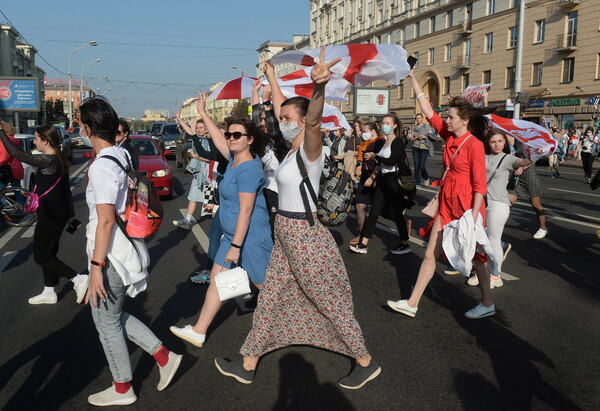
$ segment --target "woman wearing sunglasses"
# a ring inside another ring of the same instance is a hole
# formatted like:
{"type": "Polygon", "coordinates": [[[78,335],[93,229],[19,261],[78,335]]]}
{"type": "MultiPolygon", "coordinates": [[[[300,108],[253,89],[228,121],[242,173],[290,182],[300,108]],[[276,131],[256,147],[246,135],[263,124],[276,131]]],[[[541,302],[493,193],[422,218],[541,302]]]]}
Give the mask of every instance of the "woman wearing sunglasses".
{"type": "Polygon", "coordinates": [[[198,347],[202,347],[208,328],[222,305],[218,295],[214,279],[220,271],[229,269],[236,265],[243,267],[247,272],[251,281],[261,290],[273,245],[266,202],[263,192],[264,186],[264,173],[261,159],[269,142],[267,136],[249,119],[238,119],[230,123],[227,131],[223,133],[206,112],[205,101],[206,95],[201,93],[196,104],[197,110],[204,120],[208,131],[216,147],[222,155],[230,160],[223,178],[219,184],[220,205],[218,214],[223,232],[210,275],[210,282],[198,320],[194,326],[188,325],[182,328],[173,326],[169,329],[179,337],[198,347]]]}

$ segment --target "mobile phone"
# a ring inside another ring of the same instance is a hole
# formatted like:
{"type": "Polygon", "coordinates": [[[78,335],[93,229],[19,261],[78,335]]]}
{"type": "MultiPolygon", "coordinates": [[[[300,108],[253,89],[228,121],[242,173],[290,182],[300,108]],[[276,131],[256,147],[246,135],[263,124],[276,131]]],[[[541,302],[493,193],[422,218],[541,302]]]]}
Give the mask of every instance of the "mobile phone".
{"type": "Polygon", "coordinates": [[[81,226],[81,222],[79,220],[75,219],[73,219],[66,229],[67,232],[71,234],[72,234],[81,226]]]}
{"type": "Polygon", "coordinates": [[[418,60],[418,59],[412,56],[408,56],[407,61],[411,69],[414,68],[415,65],[418,60]]]}

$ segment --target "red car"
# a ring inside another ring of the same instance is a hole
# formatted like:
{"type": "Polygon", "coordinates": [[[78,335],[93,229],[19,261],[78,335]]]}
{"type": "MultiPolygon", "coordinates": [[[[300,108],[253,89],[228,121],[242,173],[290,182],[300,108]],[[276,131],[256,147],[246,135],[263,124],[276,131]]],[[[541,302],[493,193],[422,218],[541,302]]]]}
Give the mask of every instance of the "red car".
{"type": "Polygon", "coordinates": [[[131,143],[138,153],[139,163],[138,170],[148,172],[147,177],[153,181],[158,194],[162,197],[170,197],[172,194],[172,170],[164,157],[173,155],[173,151],[167,150],[163,152],[156,140],[149,136],[141,135],[130,135],[131,143]]]}

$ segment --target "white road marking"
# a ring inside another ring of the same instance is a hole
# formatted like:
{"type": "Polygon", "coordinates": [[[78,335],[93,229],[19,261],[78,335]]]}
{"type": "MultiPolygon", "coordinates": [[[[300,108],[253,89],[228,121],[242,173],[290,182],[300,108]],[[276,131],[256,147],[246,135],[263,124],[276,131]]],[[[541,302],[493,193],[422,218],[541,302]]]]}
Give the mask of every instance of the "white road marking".
{"type": "Polygon", "coordinates": [[[568,190],[561,189],[555,188],[547,188],[550,190],[558,191],[576,194],[581,195],[591,196],[596,197],[600,197],[600,195],[596,194],[580,192],[568,190]]]}
{"type": "Polygon", "coordinates": [[[88,166],[88,162],[87,161],[82,165],[74,172],[70,175],[70,179],[72,179],[80,173],[84,168],[88,166]]]}
{"type": "Polygon", "coordinates": [[[35,229],[35,225],[31,225],[27,230],[21,237],[24,238],[29,238],[33,237],[35,229]]]}
{"type": "Polygon", "coordinates": [[[6,267],[7,267],[17,254],[17,252],[15,251],[8,251],[1,257],[0,258],[0,272],[3,272],[6,267]]]}
{"type": "Polygon", "coordinates": [[[0,249],[1,249],[20,231],[20,227],[11,227],[0,239],[0,249]]]}
{"type": "MultiPolygon", "coordinates": [[[[208,252],[209,244],[209,240],[208,238],[198,223],[196,223],[192,226],[191,230],[200,245],[204,251],[204,252],[208,252]]],[[[180,209],[181,214],[185,217],[187,214],[187,209],[180,209]]]]}

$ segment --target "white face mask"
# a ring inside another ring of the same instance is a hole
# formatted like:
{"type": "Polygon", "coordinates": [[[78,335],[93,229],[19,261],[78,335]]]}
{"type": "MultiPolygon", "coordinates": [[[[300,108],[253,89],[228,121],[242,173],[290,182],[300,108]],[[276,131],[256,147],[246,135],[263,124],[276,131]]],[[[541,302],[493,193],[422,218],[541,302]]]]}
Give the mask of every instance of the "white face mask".
{"type": "Polygon", "coordinates": [[[587,132],[586,135],[591,136],[592,134],[592,132],[587,132]]]}
{"type": "Polygon", "coordinates": [[[363,140],[366,141],[370,140],[372,137],[371,133],[367,132],[363,132],[362,135],[361,134],[363,140]]]}
{"type": "Polygon", "coordinates": [[[280,122],[279,127],[283,138],[288,142],[292,143],[304,128],[299,126],[297,120],[292,122],[280,122]]]}

